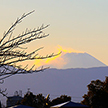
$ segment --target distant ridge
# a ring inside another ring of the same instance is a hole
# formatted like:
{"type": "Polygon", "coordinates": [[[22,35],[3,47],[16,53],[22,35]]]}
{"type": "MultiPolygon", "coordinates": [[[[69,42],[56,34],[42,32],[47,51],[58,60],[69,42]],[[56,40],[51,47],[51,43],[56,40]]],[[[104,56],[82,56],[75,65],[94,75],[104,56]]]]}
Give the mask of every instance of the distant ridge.
{"type": "Polygon", "coordinates": [[[108,65],[106,65],[94,57],[87,53],[66,53],[63,57],[65,61],[66,59],[67,63],[67,64],[63,66],[63,69],[70,68],[83,68],[98,67],[104,67],[108,65]]]}
{"type": "Polygon", "coordinates": [[[61,69],[49,69],[42,72],[36,74],[18,75],[10,77],[7,79],[5,81],[1,86],[2,86],[2,90],[3,89],[7,88],[8,96],[12,96],[13,95],[15,91],[22,90],[23,94],[24,95],[29,87],[30,88],[30,92],[31,90],[34,94],[38,94],[41,93],[46,96],[48,94],[50,94],[51,99],[55,98],[61,95],[67,95],[72,96],[72,101],[79,102],[82,100],[82,96],[87,93],[87,86],[92,80],[96,80],[98,79],[104,81],[106,76],[108,76],[108,67],[95,67],[93,68],[79,68],[61,69]]]}

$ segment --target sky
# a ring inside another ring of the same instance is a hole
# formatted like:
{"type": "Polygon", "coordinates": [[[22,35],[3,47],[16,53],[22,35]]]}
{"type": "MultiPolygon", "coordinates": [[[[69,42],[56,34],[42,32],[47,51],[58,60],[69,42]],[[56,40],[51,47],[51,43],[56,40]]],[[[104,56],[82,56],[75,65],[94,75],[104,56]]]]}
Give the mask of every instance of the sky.
{"type": "MultiPolygon", "coordinates": [[[[40,53],[38,54],[43,55],[54,53],[58,53],[60,51],[60,47],[63,52],[66,50],[65,52],[72,51],[79,53],[77,52],[85,52],[93,56],[99,60],[107,65],[108,65],[108,13],[108,0],[56,0],[0,0],[0,35],[1,35],[0,39],[3,35],[4,31],[6,31],[11,25],[14,21],[24,13],[31,12],[29,11],[35,10],[35,12],[22,21],[23,22],[16,27],[15,32],[14,34],[17,35],[21,33],[27,28],[33,29],[38,27],[42,25],[43,23],[44,25],[51,24],[48,28],[44,30],[45,33],[50,35],[48,37],[40,40],[37,40],[27,45],[28,46],[28,51],[31,51],[36,49],[40,47],[44,47],[45,48],[38,52],[40,53]]],[[[30,65],[33,63],[39,62],[37,61],[33,61],[32,63],[28,62],[26,62],[30,65]]]]}

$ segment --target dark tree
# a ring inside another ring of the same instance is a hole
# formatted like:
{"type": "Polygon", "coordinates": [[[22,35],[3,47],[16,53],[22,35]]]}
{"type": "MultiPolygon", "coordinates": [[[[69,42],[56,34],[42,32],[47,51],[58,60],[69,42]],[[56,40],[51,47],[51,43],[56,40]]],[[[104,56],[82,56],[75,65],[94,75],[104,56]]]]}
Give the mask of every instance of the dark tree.
{"type": "Polygon", "coordinates": [[[61,95],[61,96],[56,98],[51,101],[50,102],[49,94],[48,97],[45,98],[42,94],[35,95],[31,92],[30,92],[26,94],[22,100],[20,104],[19,102],[19,104],[30,106],[37,108],[50,108],[50,106],[56,105],[64,102],[71,101],[71,97],[66,95],[61,95]]]}
{"type": "MultiPolygon", "coordinates": [[[[22,22],[23,19],[35,11],[32,11],[28,13],[27,14],[23,14],[21,17],[17,18],[17,19],[3,35],[3,36],[0,41],[0,83],[3,83],[4,79],[5,79],[13,75],[20,74],[25,74],[30,73],[43,71],[43,70],[47,68],[35,69],[34,68],[34,64],[32,67],[28,69],[28,65],[27,64],[24,68],[22,65],[18,65],[18,63],[23,62],[29,60],[40,59],[44,59],[52,57],[58,55],[56,54],[54,55],[53,53],[49,55],[43,56],[39,56],[38,51],[43,48],[43,47],[36,49],[35,50],[31,52],[27,52],[25,47],[22,45],[24,45],[31,42],[35,40],[41,39],[46,37],[50,34],[46,34],[42,31],[50,25],[43,26],[45,25],[40,26],[42,27],[35,28],[31,30],[32,29],[27,29],[20,34],[16,35],[18,36],[13,36],[13,31],[14,33],[15,28],[18,24],[22,22]]],[[[4,92],[6,91],[1,90],[0,88],[0,93],[4,95],[5,96],[4,92]]]]}
{"type": "Polygon", "coordinates": [[[37,96],[33,95],[33,93],[29,92],[31,93],[28,93],[26,94],[21,102],[22,105],[32,106],[35,107],[36,101],[36,97],[37,96]]]}
{"type": "Polygon", "coordinates": [[[107,108],[108,106],[108,77],[105,78],[107,79],[103,82],[99,80],[94,81],[90,81],[92,82],[88,85],[88,93],[83,96],[84,100],[83,99],[82,104],[84,104],[90,106],[92,108],[107,108]]]}
{"type": "Polygon", "coordinates": [[[46,106],[46,98],[41,94],[35,95],[31,92],[29,93],[27,93],[24,97],[20,104],[29,106],[37,108],[45,108],[46,106]]]}

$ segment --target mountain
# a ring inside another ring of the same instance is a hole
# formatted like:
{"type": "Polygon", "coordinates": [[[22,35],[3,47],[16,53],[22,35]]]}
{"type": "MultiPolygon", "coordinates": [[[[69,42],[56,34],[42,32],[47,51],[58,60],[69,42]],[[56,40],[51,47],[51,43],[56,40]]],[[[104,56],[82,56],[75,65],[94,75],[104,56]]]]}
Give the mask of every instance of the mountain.
{"type": "Polygon", "coordinates": [[[65,53],[67,54],[63,55],[63,58],[65,62],[67,62],[63,67],[63,69],[72,68],[86,68],[95,67],[99,67],[106,66],[106,65],[94,57],[87,53],[65,53]]]}
{"type": "Polygon", "coordinates": [[[52,99],[61,95],[65,95],[72,96],[72,101],[79,102],[82,100],[82,96],[87,93],[87,85],[93,80],[94,80],[98,79],[103,81],[105,80],[105,76],[108,76],[108,67],[95,67],[93,68],[83,68],[59,69],[49,69],[44,71],[36,74],[18,75],[17,75],[10,77],[7,79],[5,81],[1,86],[2,90],[3,89],[7,88],[8,96],[12,96],[13,95],[15,91],[22,90],[23,92],[21,93],[25,94],[26,93],[28,88],[30,88],[30,92],[31,90],[34,94],[38,94],[41,93],[46,96],[48,94],[50,94],[51,99],[52,99]]]}

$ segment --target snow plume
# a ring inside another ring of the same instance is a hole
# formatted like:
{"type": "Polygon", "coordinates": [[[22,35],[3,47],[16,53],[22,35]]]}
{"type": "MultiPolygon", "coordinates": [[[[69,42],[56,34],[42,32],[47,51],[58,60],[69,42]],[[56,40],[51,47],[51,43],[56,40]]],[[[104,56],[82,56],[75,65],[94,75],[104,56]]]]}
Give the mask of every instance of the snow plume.
{"type": "Polygon", "coordinates": [[[63,56],[67,53],[73,53],[71,52],[78,53],[83,53],[81,51],[77,51],[71,48],[61,47],[63,46],[58,45],[55,49],[58,51],[56,52],[60,52],[61,50],[62,53],[60,55],[50,58],[42,60],[37,60],[36,59],[35,64],[37,67],[44,66],[50,66],[52,68],[61,68],[68,63],[68,58],[66,58],[63,56]]]}

